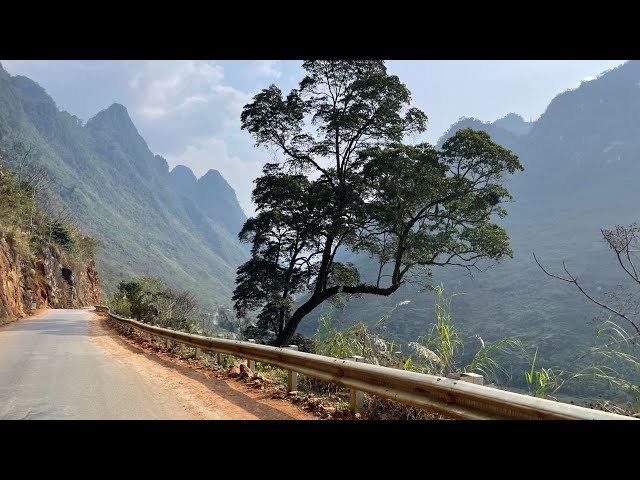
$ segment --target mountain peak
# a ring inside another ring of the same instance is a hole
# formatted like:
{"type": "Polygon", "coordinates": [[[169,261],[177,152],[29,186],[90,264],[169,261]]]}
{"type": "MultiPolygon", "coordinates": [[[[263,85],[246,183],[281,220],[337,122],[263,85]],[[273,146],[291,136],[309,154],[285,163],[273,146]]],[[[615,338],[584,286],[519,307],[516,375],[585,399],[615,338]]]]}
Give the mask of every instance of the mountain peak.
{"type": "Polygon", "coordinates": [[[123,121],[134,125],[128,113],[128,111],[124,105],[117,103],[113,103],[112,105],[96,114],[89,122],[96,121],[96,120],[103,121],[107,120],[112,122],[115,121],[123,121]]]}
{"type": "Polygon", "coordinates": [[[133,132],[138,136],[138,132],[132,121],[125,106],[118,103],[113,103],[112,105],[96,114],[96,115],[87,122],[86,126],[93,130],[98,129],[102,130],[106,128],[108,131],[127,132],[133,132]]]}
{"type": "Polygon", "coordinates": [[[234,233],[239,232],[246,218],[244,213],[238,202],[235,191],[217,169],[211,169],[196,182],[193,197],[196,202],[210,217],[218,220],[230,231],[234,233]]]}
{"type": "Polygon", "coordinates": [[[517,135],[526,135],[530,131],[532,124],[524,120],[519,114],[514,113],[510,113],[505,116],[493,122],[494,126],[501,128],[517,135]]]}
{"type": "Polygon", "coordinates": [[[512,112],[499,119],[494,122],[493,123],[509,121],[510,122],[525,122],[525,121],[521,115],[512,112]]]}
{"type": "Polygon", "coordinates": [[[220,189],[227,194],[233,196],[235,199],[235,191],[217,169],[209,169],[206,174],[201,177],[197,183],[205,188],[220,189]]]}
{"type": "Polygon", "coordinates": [[[127,109],[124,105],[118,103],[114,103],[106,109],[100,112],[115,118],[132,122],[127,109]]]}
{"type": "Polygon", "coordinates": [[[183,165],[177,165],[169,172],[169,181],[180,194],[189,197],[193,191],[197,182],[197,178],[191,169],[183,165]]]}
{"type": "Polygon", "coordinates": [[[217,179],[224,179],[218,170],[214,169],[209,169],[206,174],[200,179],[204,178],[217,179]]]}
{"type": "Polygon", "coordinates": [[[10,78],[14,86],[20,93],[24,99],[32,103],[39,103],[49,105],[54,107],[57,112],[57,108],[55,102],[42,86],[28,77],[18,75],[10,78]]]}
{"type": "Polygon", "coordinates": [[[171,170],[170,175],[171,175],[177,178],[181,178],[186,179],[195,183],[197,180],[197,178],[191,169],[183,165],[177,165],[171,170]]]}

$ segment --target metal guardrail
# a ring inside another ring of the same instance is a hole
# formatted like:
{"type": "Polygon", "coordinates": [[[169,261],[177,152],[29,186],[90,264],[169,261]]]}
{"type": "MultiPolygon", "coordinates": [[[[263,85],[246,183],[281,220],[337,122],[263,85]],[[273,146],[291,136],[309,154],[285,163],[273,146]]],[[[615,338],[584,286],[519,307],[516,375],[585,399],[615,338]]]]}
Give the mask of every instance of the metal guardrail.
{"type": "Polygon", "coordinates": [[[100,310],[116,321],[162,338],[194,347],[202,350],[231,355],[276,366],[288,370],[291,381],[293,371],[333,384],[351,389],[353,399],[355,392],[364,392],[457,419],[557,419],[598,420],[635,420],[630,417],[496,389],[452,379],[328,357],[287,349],[241,341],[200,336],[153,326],[115,315],[103,306],[100,310]]]}

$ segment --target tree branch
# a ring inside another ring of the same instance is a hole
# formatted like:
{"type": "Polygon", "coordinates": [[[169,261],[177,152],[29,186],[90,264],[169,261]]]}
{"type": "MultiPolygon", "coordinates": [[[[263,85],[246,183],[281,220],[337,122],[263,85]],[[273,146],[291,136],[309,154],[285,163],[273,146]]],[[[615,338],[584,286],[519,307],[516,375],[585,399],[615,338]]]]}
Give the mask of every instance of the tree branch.
{"type": "Polygon", "coordinates": [[[624,319],[631,324],[638,334],[640,330],[635,322],[622,313],[598,301],[588,294],[579,284],[576,278],[571,275],[567,269],[564,260],[563,263],[563,267],[569,278],[565,278],[548,272],[540,263],[534,253],[533,254],[534,260],[544,273],[549,276],[575,285],[584,296],[594,303],[599,306],[624,319]]]}

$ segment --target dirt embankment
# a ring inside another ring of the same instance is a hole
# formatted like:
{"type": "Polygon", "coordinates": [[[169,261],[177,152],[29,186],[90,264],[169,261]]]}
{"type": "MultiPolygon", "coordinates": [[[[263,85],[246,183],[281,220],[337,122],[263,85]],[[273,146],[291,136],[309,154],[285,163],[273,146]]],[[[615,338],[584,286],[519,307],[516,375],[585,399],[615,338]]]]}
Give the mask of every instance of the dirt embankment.
{"type": "Polygon", "coordinates": [[[108,325],[105,318],[92,314],[89,331],[92,341],[132,369],[150,378],[168,395],[177,397],[190,417],[194,419],[289,420],[313,420],[317,417],[298,408],[285,400],[274,398],[273,393],[254,389],[247,385],[225,377],[222,373],[216,372],[194,362],[166,354],[146,343],[139,343],[133,339],[118,335],[116,331],[108,325]]]}

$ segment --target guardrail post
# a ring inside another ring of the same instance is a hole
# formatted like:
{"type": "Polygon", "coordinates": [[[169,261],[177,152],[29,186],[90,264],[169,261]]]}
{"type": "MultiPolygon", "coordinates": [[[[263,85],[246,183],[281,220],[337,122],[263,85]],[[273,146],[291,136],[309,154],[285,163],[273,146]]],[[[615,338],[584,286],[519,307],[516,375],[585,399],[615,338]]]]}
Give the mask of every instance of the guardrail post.
{"type": "Polygon", "coordinates": [[[470,372],[466,373],[462,373],[459,380],[475,384],[482,385],[484,384],[484,379],[482,375],[470,372]]]}
{"type": "MultiPolygon", "coordinates": [[[[255,372],[256,364],[255,360],[249,359],[247,359],[247,367],[253,372],[255,372]]],[[[256,343],[255,339],[247,339],[248,342],[251,343],[255,344],[256,343]]]]}
{"type": "MultiPolygon", "coordinates": [[[[287,390],[288,392],[297,391],[298,389],[298,373],[288,369],[287,390]]],[[[297,345],[289,345],[283,348],[286,349],[293,350],[298,351],[299,349],[297,345]]]]}
{"type": "Polygon", "coordinates": [[[197,359],[201,356],[202,352],[201,348],[197,347],[196,346],[195,353],[195,359],[197,359]]]}
{"type": "Polygon", "coordinates": [[[170,350],[172,346],[172,341],[170,339],[166,339],[166,348],[170,350]]]}
{"type": "MultiPolygon", "coordinates": [[[[363,408],[364,404],[364,392],[352,389],[350,391],[350,409],[353,414],[361,412],[363,408]]],[[[365,359],[361,356],[352,356],[347,360],[359,363],[364,363],[365,359]]]]}
{"type": "MultiPolygon", "coordinates": [[[[217,364],[220,366],[222,366],[222,354],[219,352],[218,351],[216,356],[217,358],[217,364]]],[[[217,334],[218,339],[219,338],[223,338],[224,337],[223,334],[217,334]]]]}

